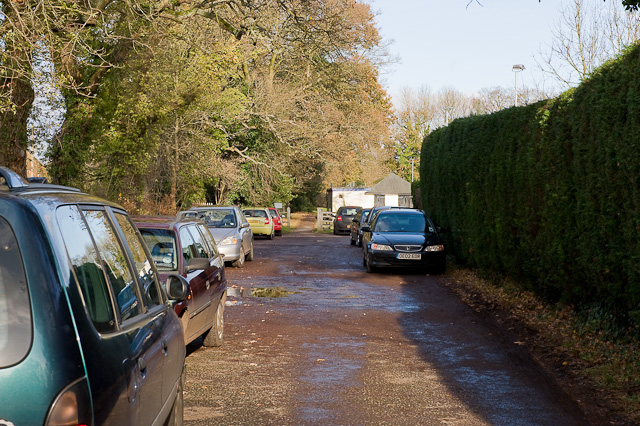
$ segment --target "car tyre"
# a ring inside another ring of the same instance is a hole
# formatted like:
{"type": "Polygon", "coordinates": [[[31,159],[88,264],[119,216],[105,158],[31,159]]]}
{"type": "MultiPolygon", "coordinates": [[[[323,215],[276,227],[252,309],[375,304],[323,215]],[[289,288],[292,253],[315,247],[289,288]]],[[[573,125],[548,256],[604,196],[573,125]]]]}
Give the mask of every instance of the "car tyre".
{"type": "Polygon", "coordinates": [[[214,322],[212,326],[203,336],[203,345],[209,347],[217,347],[221,346],[223,342],[224,322],[224,307],[225,299],[226,298],[222,297],[219,302],[215,313],[214,322]]]}
{"type": "Polygon", "coordinates": [[[354,241],[352,237],[350,237],[350,245],[353,245],[351,246],[355,245],[356,242],[354,241]]]}
{"type": "Polygon", "coordinates": [[[441,275],[445,274],[446,270],[446,262],[442,262],[441,264],[434,268],[433,269],[431,272],[435,275],[441,275]]]}
{"type": "Polygon", "coordinates": [[[270,236],[269,234],[269,239],[272,240],[275,238],[275,231],[272,230],[270,236]]]}
{"type": "Polygon", "coordinates": [[[245,255],[244,251],[241,250],[239,258],[232,263],[232,266],[239,268],[243,268],[245,263],[245,255]]]}
{"type": "Polygon", "coordinates": [[[376,271],[376,268],[369,262],[365,260],[365,264],[367,273],[372,273],[376,271]]]}
{"type": "Polygon", "coordinates": [[[171,412],[165,424],[167,426],[182,426],[184,421],[184,397],[183,393],[186,371],[183,370],[183,372],[179,380],[178,388],[176,398],[172,407],[171,412]]]}
{"type": "Polygon", "coordinates": [[[253,261],[254,259],[254,248],[253,241],[251,241],[250,249],[247,255],[246,256],[246,260],[249,261],[253,261]]]}

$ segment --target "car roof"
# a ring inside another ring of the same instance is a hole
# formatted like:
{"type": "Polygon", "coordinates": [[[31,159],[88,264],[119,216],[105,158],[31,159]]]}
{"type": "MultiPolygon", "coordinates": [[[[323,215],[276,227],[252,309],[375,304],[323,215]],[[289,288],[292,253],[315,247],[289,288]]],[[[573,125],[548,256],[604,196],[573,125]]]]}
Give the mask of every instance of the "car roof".
{"type": "Polygon", "coordinates": [[[192,207],[187,211],[202,211],[211,210],[230,209],[236,209],[239,207],[237,206],[233,206],[229,205],[231,206],[202,206],[192,207]]]}
{"type": "Polygon", "coordinates": [[[395,208],[391,209],[384,209],[379,211],[379,216],[385,215],[401,213],[402,214],[418,214],[425,215],[424,211],[418,209],[410,208],[395,208]]]}
{"type": "Polygon", "coordinates": [[[43,183],[34,183],[24,180],[20,175],[5,167],[0,167],[0,196],[4,198],[13,196],[18,197],[35,205],[43,206],[47,205],[52,206],[68,203],[75,203],[105,205],[124,210],[122,206],[114,202],[82,192],[80,189],[66,186],[43,183]]]}
{"type": "Polygon", "coordinates": [[[137,215],[132,217],[132,219],[136,225],[141,228],[146,228],[169,229],[176,227],[179,227],[184,224],[195,223],[204,224],[200,219],[192,218],[184,218],[179,220],[174,216],[149,216],[137,215]]]}

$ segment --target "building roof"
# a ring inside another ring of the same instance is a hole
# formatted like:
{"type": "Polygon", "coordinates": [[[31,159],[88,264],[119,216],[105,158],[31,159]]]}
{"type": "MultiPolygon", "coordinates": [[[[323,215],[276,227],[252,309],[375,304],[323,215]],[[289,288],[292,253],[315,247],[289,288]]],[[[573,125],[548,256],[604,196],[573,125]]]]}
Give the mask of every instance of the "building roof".
{"type": "Polygon", "coordinates": [[[411,184],[399,176],[393,173],[391,173],[377,184],[372,187],[368,194],[380,195],[385,194],[411,195],[411,184]]]}

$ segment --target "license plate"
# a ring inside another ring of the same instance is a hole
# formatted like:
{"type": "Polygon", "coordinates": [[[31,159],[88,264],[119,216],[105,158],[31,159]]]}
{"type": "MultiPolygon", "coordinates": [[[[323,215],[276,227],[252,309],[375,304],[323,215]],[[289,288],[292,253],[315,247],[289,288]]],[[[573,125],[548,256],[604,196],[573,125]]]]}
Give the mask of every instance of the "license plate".
{"type": "Polygon", "coordinates": [[[421,254],[419,253],[398,253],[397,255],[397,259],[402,259],[417,260],[421,260],[421,254]]]}

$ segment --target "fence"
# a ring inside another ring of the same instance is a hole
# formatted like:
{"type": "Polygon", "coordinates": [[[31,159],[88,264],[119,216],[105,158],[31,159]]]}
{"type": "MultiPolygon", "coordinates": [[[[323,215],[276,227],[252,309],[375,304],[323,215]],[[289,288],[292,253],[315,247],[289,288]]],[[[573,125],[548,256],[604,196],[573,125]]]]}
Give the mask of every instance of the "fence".
{"type": "Polygon", "coordinates": [[[323,230],[329,230],[333,228],[333,223],[334,213],[332,212],[326,211],[321,208],[317,208],[317,223],[316,227],[318,231],[323,230]]]}

